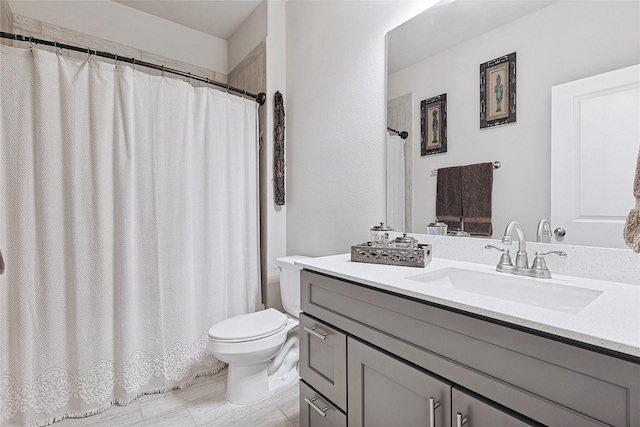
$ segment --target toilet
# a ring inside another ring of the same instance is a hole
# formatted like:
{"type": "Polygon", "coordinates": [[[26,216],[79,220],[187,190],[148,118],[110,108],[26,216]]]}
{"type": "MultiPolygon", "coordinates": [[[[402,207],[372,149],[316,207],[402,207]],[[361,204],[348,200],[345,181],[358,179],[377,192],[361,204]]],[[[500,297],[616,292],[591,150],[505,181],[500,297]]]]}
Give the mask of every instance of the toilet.
{"type": "Polygon", "coordinates": [[[298,326],[300,309],[300,273],[301,267],[294,265],[294,261],[309,258],[304,256],[289,256],[276,259],[276,263],[280,270],[280,288],[282,304],[288,315],[272,308],[229,318],[212,326],[209,331],[208,348],[217,359],[228,364],[228,371],[226,395],[228,401],[233,404],[242,405],[253,403],[268,397],[295,384],[299,379],[297,366],[299,357],[297,331],[291,331],[298,326]]]}

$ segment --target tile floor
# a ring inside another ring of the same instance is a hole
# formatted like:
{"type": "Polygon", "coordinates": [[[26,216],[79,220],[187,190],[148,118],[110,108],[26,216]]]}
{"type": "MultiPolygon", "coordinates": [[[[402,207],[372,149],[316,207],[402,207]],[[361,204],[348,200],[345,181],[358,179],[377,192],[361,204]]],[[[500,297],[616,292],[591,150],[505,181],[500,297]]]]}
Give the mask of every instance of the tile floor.
{"type": "Polygon", "coordinates": [[[196,378],[194,382],[186,388],[171,391],[166,393],[143,396],[125,407],[115,405],[103,413],[80,419],[67,418],[52,425],[54,427],[75,427],[80,426],[103,427],[126,427],[130,426],[141,427],[198,427],[202,426],[211,427],[299,427],[298,384],[263,401],[248,406],[238,406],[228,403],[225,398],[227,370],[226,368],[215,374],[196,378]]]}

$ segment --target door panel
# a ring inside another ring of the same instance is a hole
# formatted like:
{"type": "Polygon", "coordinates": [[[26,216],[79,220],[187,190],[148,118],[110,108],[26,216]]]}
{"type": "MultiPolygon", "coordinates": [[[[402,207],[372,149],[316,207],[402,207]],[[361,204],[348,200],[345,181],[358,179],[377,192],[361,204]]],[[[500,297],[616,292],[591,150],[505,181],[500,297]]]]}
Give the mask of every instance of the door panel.
{"type": "Polygon", "coordinates": [[[516,427],[537,426],[542,427],[542,425],[531,421],[525,421],[526,418],[505,412],[498,407],[458,389],[455,385],[452,390],[452,425],[455,427],[516,427]]]}
{"type": "Polygon", "coordinates": [[[450,396],[451,384],[428,374],[426,372],[356,340],[348,338],[348,399],[349,403],[348,420],[349,427],[387,427],[391,426],[418,427],[450,427],[450,396]],[[430,417],[432,402],[433,398],[433,425],[430,417]]]}
{"type": "Polygon", "coordinates": [[[564,237],[554,236],[554,241],[560,243],[619,248],[627,248],[621,235],[628,211],[636,205],[632,192],[636,161],[640,145],[640,64],[556,86],[552,87],[551,200],[551,224],[553,229],[562,228],[567,231],[564,237]]]}

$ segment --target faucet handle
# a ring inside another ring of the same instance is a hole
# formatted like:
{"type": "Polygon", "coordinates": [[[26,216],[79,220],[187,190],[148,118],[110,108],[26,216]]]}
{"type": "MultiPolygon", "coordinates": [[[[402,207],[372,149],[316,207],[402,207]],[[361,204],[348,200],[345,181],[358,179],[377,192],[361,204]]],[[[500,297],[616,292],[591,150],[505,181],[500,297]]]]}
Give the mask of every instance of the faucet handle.
{"type": "Polygon", "coordinates": [[[531,268],[536,271],[542,272],[546,272],[544,276],[539,276],[545,278],[550,278],[550,274],[543,256],[554,254],[556,254],[562,258],[567,258],[567,253],[560,251],[552,251],[544,253],[540,251],[537,251],[531,268]]]}
{"type": "Polygon", "coordinates": [[[536,251],[535,255],[536,257],[540,257],[553,254],[556,254],[563,259],[567,257],[567,253],[563,251],[554,251],[546,252],[544,253],[540,251],[536,251]]]}
{"type": "Polygon", "coordinates": [[[487,245],[486,244],[485,249],[494,249],[499,251],[502,252],[501,258],[498,264],[498,266],[511,266],[513,265],[511,259],[509,249],[505,248],[500,248],[493,245],[487,245]]]}

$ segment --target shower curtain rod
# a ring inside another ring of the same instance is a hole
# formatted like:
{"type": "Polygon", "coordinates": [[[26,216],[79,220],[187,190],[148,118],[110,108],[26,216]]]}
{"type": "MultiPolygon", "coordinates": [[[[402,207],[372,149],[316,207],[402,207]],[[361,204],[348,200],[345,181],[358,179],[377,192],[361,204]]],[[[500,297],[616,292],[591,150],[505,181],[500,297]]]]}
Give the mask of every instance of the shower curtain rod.
{"type": "Polygon", "coordinates": [[[40,44],[62,49],[66,49],[79,52],[86,52],[89,56],[93,55],[114,60],[117,62],[123,62],[131,64],[135,67],[137,65],[180,76],[186,78],[192,79],[222,88],[228,91],[232,91],[240,94],[240,95],[254,99],[259,105],[263,105],[266,100],[266,93],[254,94],[238,88],[200,76],[151,63],[143,61],[139,61],[134,58],[121,57],[115,54],[65,44],[47,40],[39,39],[28,36],[4,32],[0,32],[0,38],[10,39],[15,41],[28,42],[32,44],[40,44]]]}
{"type": "Polygon", "coordinates": [[[398,135],[399,136],[403,139],[407,139],[408,135],[408,132],[404,131],[398,131],[389,127],[387,127],[387,130],[398,135]]]}

